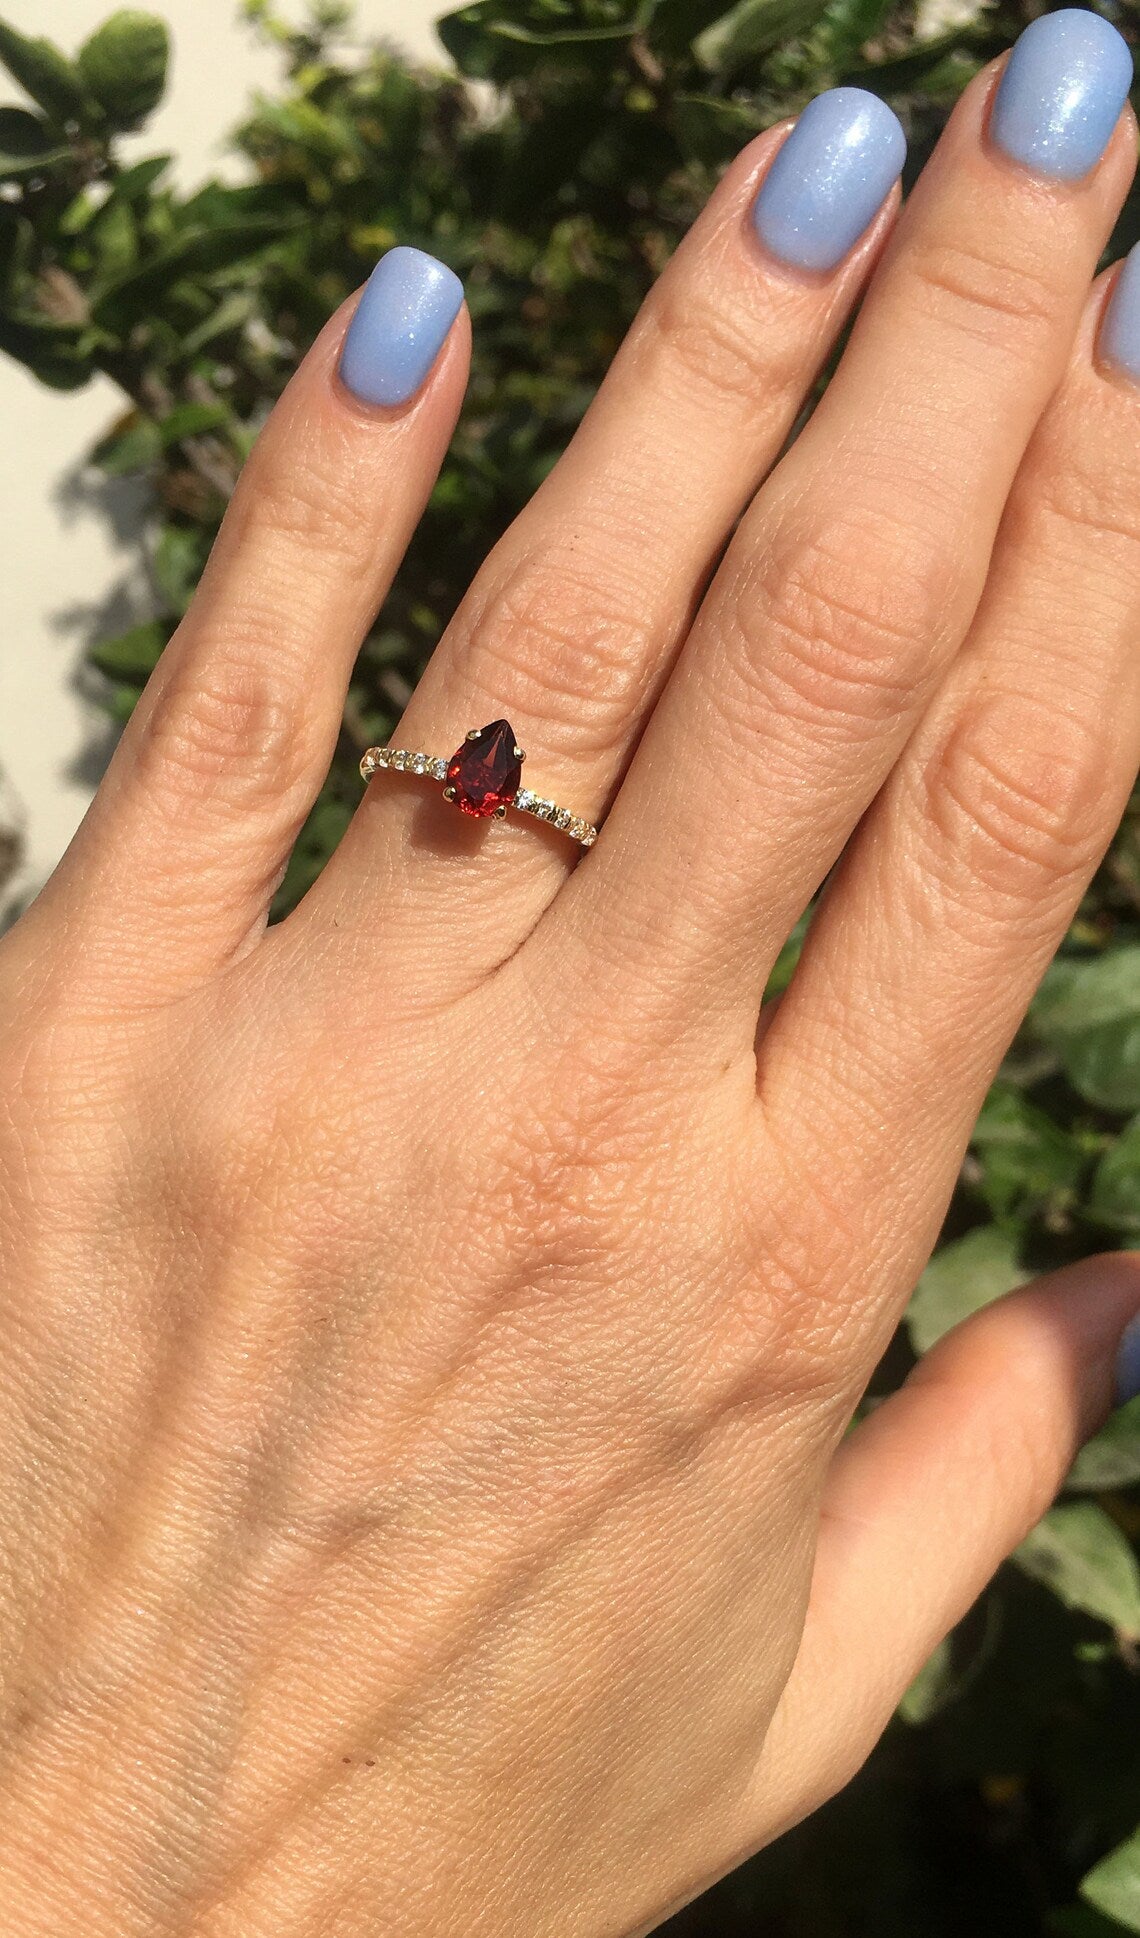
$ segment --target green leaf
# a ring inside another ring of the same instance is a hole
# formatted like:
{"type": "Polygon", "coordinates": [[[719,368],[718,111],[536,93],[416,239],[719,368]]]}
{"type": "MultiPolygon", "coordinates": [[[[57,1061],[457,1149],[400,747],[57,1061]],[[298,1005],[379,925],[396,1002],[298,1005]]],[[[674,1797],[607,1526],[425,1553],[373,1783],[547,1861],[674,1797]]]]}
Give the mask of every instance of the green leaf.
{"type": "Polygon", "coordinates": [[[1089,1198],[1089,1212],[1101,1224],[1130,1236],[1140,1235],[1140,1115],[1131,1120],[1102,1158],[1096,1169],[1089,1198]]]}
{"type": "Polygon", "coordinates": [[[162,445],[168,448],[184,439],[227,427],[231,421],[232,413],[227,405],[220,402],[187,403],[178,406],[162,419],[159,428],[162,445]]]}
{"type": "Polygon", "coordinates": [[[93,366],[80,347],[82,333],[74,326],[54,324],[44,319],[12,313],[0,313],[0,350],[28,367],[39,380],[49,387],[63,390],[77,388],[85,384],[93,373],[93,366]]]}
{"type": "Polygon", "coordinates": [[[66,206],[58,219],[57,228],[59,234],[71,238],[83,233],[101,212],[106,199],[93,196],[86,187],[66,206]]]}
{"type": "Polygon", "coordinates": [[[170,608],[180,614],[186,610],[205,560],[207,545],[204,534],[198,529],[189,525],[169,524],[162,529],[152,561],[152,569],[156,585],[170,608]]]}
{"type": "Polygon", "coordinates": [[[117,281],[132,271],[138,259],[138,231],[134,213],[128,201],[112,196],[88,225],[88,233],[96,259],[94,275],[101,284],[117,281]]]}
{"type": "Polygon", "coordinates": [[[825,10],[826,0],[740,0],[729,13],[699,34],[693,44],[693,52],[702,66],[712,71],[731,72],[747,61],[760,57],[784,40],[809,28],[825,10]]]}
{"type": "Polygon", "coordinates": [[[1140,1396],[1116,1411],[1098,1435],[1081,1449],[1068,1477],[1068,1488],[1079,1491],[1108,1491],[1140,1483],[1140,1396]]]}
{"type": "Polygon", "coordinates": [[[1087,1028],[1102,1026],[1140,1012],[1140,944],[1113,949],[1087,960],[1057,959],[1049,968],[1031,1007],[1035,1021],[1044,1034],[1064,1040],[1087,1028]]]}
{"type": "Polygon", "coordinates": [[[959,1698],[976,1682],[992,1659],[1000,1637],[1002,1623],[997,1598],[990,1596],[985,1603],[985,1628],[979,1644],[968,1659],[961,1660],[961,1632],[946,1637],[919,1672],[900,1702],[898,1712],[901,1719],[913,1727],[930,1720],[959,1698]]]}
{"type": "Polygon", "coordinates": [[[580,57],[606,60],[610,46],[628,41],[646,29],[653,16],[655,0],[639,0],[619,19],[591,23],[579,17],[570,24],[539,28],[516,16],[528,10],[502,4],[502,0],[478,0],[436,21],[436,33],[460,71],[472,78],[503,83],[532,71],[542,61],[580,57]]]}
{"type": "Polygon", "coordinates": [[[993,1087],[983,1106],[971,1140],[981,1166],[982,1189],[992,1212],[1000,1219],[1044,1208],[1055,1215],[1073,1203],[1087,1160],[1081,1142],[1061,1129],[1045,1112],[1033,1106],[1014,1086],[1000,1083],[993,1087]]]}
{"type": "Polygon", "coordinates": [[[1050,1938],[1120,1938],[1124,1928],[1116,1920],[1107,1918],[1088,1904],[1069,1905],[1054,1912],[1047,1918],[1045,1928],[1050,1938]]]}
{"type": "Polygon", "coordinates": [[[653,47],[670,57],[688,50],[702,31],[727,15],[732,9],[733,0],[659,0],[653,16],[651,36],[653,47]]]}
{"type": "Polygon", "coordinates": [[[1042,1039],[1058,1053],[1070,1080],[1081,1096],[1100,1107],[1122,1111],[1140,1110],[1140,948],[1134,945],[1118,948],[1090,961],[1057,960],[1050,968],[1031,1008],[1032,1024],[1042,1039]]]}
{"type": "Polygon", "coordinates": [[[0,107],[0,179],[11,179],[41,172],[62,161],[71,160],[71,150],[68,144],[61,142],[38,116],[18,107],[0,107]]]}
{"type": "Polygon", "coordinates": [[[170,167],[172,156],[167,153],[145,159],[122,171],[113,179],[113,194],[118,199],[130,201],[139,200],[146,196],[150,189],[170,167]]]}
{"type": "Polygon", "coordinates": [[[1065,1503],[1049,1512],[1016,1551],[1014,1559],[1026,1574],[1048,1587],[1066,1606],[1101,1619],[1128,1640],[1140,1639],[1140,1566],[1129,1542],[1113,1520],[1093,1502],[1065,1503]]]}
{"type": "Polygon", "coordinates": [[[852,58],[847,67],[847,79],[869,85],[886,98],[902,93],[916,94],[934,104],[951,105],[979,70],[988,54],[998,50],[1004,44],[1001,40],[984,32],[964,36],[959,30],[949,35],[914,43],[911,52],[897,58],[867,62],[852,58]]]}
{"type": "Polygon", "coordinates": [[[290,227],[278,217],[265,216],[233,225],[193,231],[151,258],[132,273],[104,290],[92,307],[92,320],[102,327],[122,334],[160,302],[166,291],[187,276],[207,274],[235,263],[245,262],[256,250],[278,240],[290,227]]]}
{"type": "Polygon", "coordinates": [[[841,69],[880,31],[896,0],[830,0],[822,22],[823,36],[829,59],[841,69]]]}
{"type": "Polygon", "coordinates": [[[0,18],[0,61],[26,93],[57,123],[83,122],[90,118],[94,105],[84,86],[78,70],[54,44],[47,39],[26,36],[0,18]]]}
{"type": "Polygon", "coordinates": [[[923,1354],[954,1326],[1029,1278],[1019,1265],[1015,1239],[1004,1229],[992,1225],[981,1227],[940,1249],[927,1267],[911,1299],[905,1318],[915,1352],[923,1354]]]}
{"type": "Polygon", "coordinates": [[[671,100],[672,124],[679,146],[686,159],[695,159],[713,166],[722,164],[762,128],[762,118],[756,109],[742,102],[722,100],[712,96],[678,93],[671,100]]]}
{"type": "Polygon", "coordinates": [[[536,30],[514,23],[504,21],[496,22],[491,30],[503,38],[524,45],[542,48],[574,47],[598,43],[626,40],[644,29],[652,15],[653,5],[642,3],[626,20],[589,27],[576,25],[566,29],[536,30]]]}
{"type": "Polygon", "coordinates": [[[1140,1932],[1140,1828],[1132,1837],[1109,1854],[1086,1875],[1080,1886],[1081,1896],[1097,1909],[1114,1919],[1128,1931],[1140,1932]]]}
{"type": "Polygon", "coordinates": [[[812,906],[801,915],[787,940],[784,944],[769,976],[764,998],[766,1003],[782,993],[789,986],[800,957],[814,911],[812,906]]]}
{"type": "Polygon", "coordinates": [[[112,684],[104,695],[100,697],[99,703],[102,709],[121,725],[125,725],[132,715],[140,695],[140,687],[133,682],[112,684]]]}
{"type": "Polygon", "coordinates": [[[164,21],[153,15],[125,9],[114,14],[97,29],[79,50],[76,66],[90,94],[97,101],[111,127],[120,131],[137,128],[161,101],[165,89],[170,41],[164,21]]]}
{"type": "Polygon", "coordinates": [[[169,629],[161,621],[153,620],[138,625],[112,639],[101,642],[89,650],[87,656],[91,663],[108,677],[118,681],[144,683],[157,663],[169,636],[169,629]]]}
{"type": "Polygon", "coordinates": [[[253,289],[243,288],[234,291],[223,298],[200,325],[186,333],[181,346],[187,357],[192,357],[219,337],[242,329],[256,312],[256,297],[253,289]]]}
{"type": "Polygon", "coordinates": [[[952,1643],[948,1636],[938,1646],[911,1683],[898,1705],[898,1712],[903,1721],[913,1726],[919,1726],[932,1718],[952,1697],[955,1681],[952,1660],[952,1643]]]}
{"type": "Polygon", "coordinates": [[[157,427],[151,418],[140,413],[132,413],[125,422],[118,425],[96,445],[91,454],[91,461],[109,476],[120,476],[138,472],[157,462],[162,450],[162,441],[157,427]]]}

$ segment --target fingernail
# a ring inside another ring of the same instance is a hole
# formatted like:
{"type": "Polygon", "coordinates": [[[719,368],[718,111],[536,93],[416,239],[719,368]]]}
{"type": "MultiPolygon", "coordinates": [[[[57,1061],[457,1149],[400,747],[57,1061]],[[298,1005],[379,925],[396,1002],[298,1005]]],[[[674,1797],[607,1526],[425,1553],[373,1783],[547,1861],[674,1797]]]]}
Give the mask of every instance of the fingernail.
{"type": "Polygon", "coordinates": [[[902,170],[906,154],[906,137],[895,113],[877,96],[855,87],[842,87],[820,94],[805,108],[767,171],[753,206],[753,223],[762,242],[780,261],[802,270],[825,271],[837,266],[870,224],[902,170]]]}
{"type": "Polygon", "coordinates": [[[431,256],[410,246],[397,246],[383,255],[365,286],[345,340],[339,368],[340,377],[352,394],[366,404],[392,406],[407,402],[425,381],[463,302],[463,285],[453,271],[431,256]]]}
{"type": "Polygon", "coordinates": [[[1125,260],[1113,290],[1101,327],[1099,349],[1101,357],[1140,383],[1140,243],[1125,260]]]}
{"type": "Polygon", "coordinates": [[[1140,1315],[1130,1323],[1124,1333],[1118,1351],[1116,1367],[1117,1405],[1123,1405],[1140,1395],[1140,1315]]]}
{"type": "Polygon", "coordinates": [[[995,143],[1013,159],[1046,176],[1068,181],[1080,178],[1101,160],[1128,97],[1133,75],[1132,55],[1123,37],[1102,16],[1079,9],[1066,9],[1042,16],[1027,27],[1013,47],[994,102],[990,131],[995,143]]]}

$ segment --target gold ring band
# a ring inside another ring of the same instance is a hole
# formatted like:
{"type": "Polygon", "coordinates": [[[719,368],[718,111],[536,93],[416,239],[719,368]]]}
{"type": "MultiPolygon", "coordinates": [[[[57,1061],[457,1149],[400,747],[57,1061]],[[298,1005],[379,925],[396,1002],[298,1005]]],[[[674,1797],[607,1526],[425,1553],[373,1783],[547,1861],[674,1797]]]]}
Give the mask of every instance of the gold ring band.
{"type": "Polygon", "coordinates": [[[471,731],[449,760],[418,751],[376,746],[368,748],[360,760],[360,772],[366,783],[379,771],[404,772],[442,782],[444,797],[472,818],[503,818],[509,806],[530,815],[577,840],[584,849],[594,845],[599,829],[587,820],[520,785],[524,756],[507,721],[501,720],[471,731]]]}

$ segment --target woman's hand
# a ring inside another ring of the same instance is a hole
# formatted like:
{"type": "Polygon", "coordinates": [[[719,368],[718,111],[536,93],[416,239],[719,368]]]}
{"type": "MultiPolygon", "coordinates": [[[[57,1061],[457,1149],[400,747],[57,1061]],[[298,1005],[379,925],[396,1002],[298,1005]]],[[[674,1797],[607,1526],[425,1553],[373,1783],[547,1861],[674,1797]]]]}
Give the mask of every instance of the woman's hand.
{"type": "Polygon", "coordinates": [[[356,313],[335,318],[292,383],[249,463],[193,609],[166,653],[68,857],[0,953],[3,1350],[0,1360],[1,1929],[20,1938],[211,1938],[620,1934],[642,1929],[823,1799],[857,1768],[920,1663],[1049,1500],[1078,1441],[1109,1409],[1117,1342],[1140,1302],[1135,1263],[1107,1258],[1027,1289],[972,1320],[835,1452],[934,1239],[980,1099],[1122,810],[1140,744],[1140,268],[1089,289],[1136,159],[1124,43],[1095,16],[1058,14],[969,89],[897,226],[898,125],[882,106],[843,90],[745,151],[655,289],[569,452],[482,570],[411,703],[396,744],[447,756],[469,727],[509,719],[535,790],[606,824],[592,853],[529,818],[465,820],[427,779],[379,774],[336,856],[293,917],[267,933],[266,902],[331,755],[352,660],[432,485],[463,391],[468,328],[449,274],[410,251],[387,258],[356,313]],[[794,921],[845,850],[788,993],[756,1026],[767,974],[794,921]],[[869,277],[862,315],[822,405],[773,470],[816,372],[869,277]]]}

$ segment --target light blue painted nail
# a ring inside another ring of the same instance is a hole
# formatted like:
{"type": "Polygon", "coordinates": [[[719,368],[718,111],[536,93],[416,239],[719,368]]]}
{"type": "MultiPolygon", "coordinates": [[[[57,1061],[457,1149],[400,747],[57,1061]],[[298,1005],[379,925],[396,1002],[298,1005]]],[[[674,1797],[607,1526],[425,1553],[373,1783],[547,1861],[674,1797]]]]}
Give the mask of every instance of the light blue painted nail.
{"type": "Polygon", "coordinates": [[[407,402],[425,381],[463,302],[463,285],[454,272],[429,254],[405,245],[392,248],[380,259],[364,289],[344,343],[339,369],[340,377],[352,394],[366,404],[392,406],[407,402]]]}
{"type": "Polygon", "coordinates": [[[1140,1315],[1130,1323],[1124,1332],[1118,1352],[1116,1371],[1117,1403],[1123,1405],[1140,1395],[1140,1315]]]}
{"type": "Polygon", "coordinates": [[[1102,157],[1130,92],[1133,73],[1132,55],[1123,37],[1100,15],[1072,7],[1042,16],[1027,27],[1013,48],[993,105],[991,137],[1011,158],[1045,176],[1073,181],[1085,175],[1102,157]]]}
{"type": "Polygon", "coordinates": [[[1101,357],[1140,383],[1140,243],[1126,258],[1113,290],[1101,327],[1099,348],[1101,357]]]}
{"type": "Polygon", "coordinates": [[[823,272],[837,266],[870,224],[903,168],[907,141],[896,115],[879,97],[855,87],[840,87],[815,97],[803,111],[769,168],[753,205],[753,221],[762,243],[782,262],[800,269],[823,272]]]}

